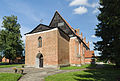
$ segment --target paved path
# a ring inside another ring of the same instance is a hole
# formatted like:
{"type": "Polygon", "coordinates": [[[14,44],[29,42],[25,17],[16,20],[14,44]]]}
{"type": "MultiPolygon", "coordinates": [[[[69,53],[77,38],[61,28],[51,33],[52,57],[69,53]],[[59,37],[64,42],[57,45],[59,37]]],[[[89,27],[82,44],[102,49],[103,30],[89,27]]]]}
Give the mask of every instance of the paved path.
{"type": "MultiPolygon", "coordinates": [[[[30,68],[26,67],[25,69],[24,67],[24,74],[20,79],[19,81],[44,81],[44,78],[47,76],[59,73],[72,72],[77,71],[88,70],[86,69],[82,69],[68,70],[62,70],[50,68],[30,68]]],[[[0,72],[5,72],[14,73],[13,67],[11,68],[0,68],[0,72]]],[[[96,68],[102,68],[105,66],[103,64],[105,63],[95,63],[97,64],[96,68]]]]}
{"type": "MultiPolygon", "coordinates": [[[[20,79],[19,81],[44,81],[44,77],[55,74],[60,73],[70,72],[79,71],[85,70],[87,69],[83,69],[69,70],[61,70],[50,68],[41,68],[43,69],[39,68],[24,68],[24,74],[20,79]]],[[[7,72],[14,73],[14,70],[11,68],[0,68],[0,72],[7,72]]]]}

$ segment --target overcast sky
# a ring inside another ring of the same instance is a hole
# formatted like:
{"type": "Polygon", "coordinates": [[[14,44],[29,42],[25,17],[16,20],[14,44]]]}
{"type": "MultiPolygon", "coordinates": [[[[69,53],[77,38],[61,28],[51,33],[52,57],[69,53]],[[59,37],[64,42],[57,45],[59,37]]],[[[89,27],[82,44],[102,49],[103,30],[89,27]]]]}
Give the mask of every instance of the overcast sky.
{"type": "Polygon", "coordinates": [[[6,16],[14,15],[18,17],[18,23],[20,23],[21,27],[21,33],[23,37],[22,39],[25,40],[25,38],[24,34],[30,31],[35,28],[39,23],[40,25],[40,21],[42,18],[42,24],[49,25],[50,22],[56,10],[60,13],[63,18],[74,28],[79,28],[80,30],[80,32],[82,32],[84,37],[86,37],[86,41],[88,42],[89,40],[90,44],[90,49],[93,50],[93,42],[95,42],[99,39],[93,34],[95,34],[95,30],[96,26],[98,23],[96,16],[98,15],[99,11],[97,8],[99,7],[98,2],[98,0],[0,0],[0,26],[2,26],[2,19],[5,15],[6,16]]]}

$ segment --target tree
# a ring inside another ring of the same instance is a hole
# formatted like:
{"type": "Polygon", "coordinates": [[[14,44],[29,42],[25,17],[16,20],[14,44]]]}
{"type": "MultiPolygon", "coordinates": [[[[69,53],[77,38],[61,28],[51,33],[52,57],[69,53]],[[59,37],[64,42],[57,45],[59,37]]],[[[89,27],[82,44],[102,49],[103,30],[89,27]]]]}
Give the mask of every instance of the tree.
{"type": "Polygon", "coordinates": [[[0,53],[0,63],[2,60],[2,55],[0,53]]]}
{"type": "Polygon", "coordinates": [[[17,16],[12,15],[10,16],[4,16],[3,19],[2,25],[3,23],[2,30],[0,32],[0,49],[3,53],[5,57],[6,58],[10,60],[10,62],[15,60],[16,58],[17,57],[22,56],[23,46],[23,42],[22,44],[23,41],[21,39],[22,35],[21,37],[20,30],[20,25],[21,24],[17,23],[17,16]]]}
{"type": "Polygon", "coordinates": [[[96,34],[95,34],[96,36],[101,38],[101,41],[97,41],[95,44],[95,50],[96,50],[100,51],[101,59],[105,61],[111,60],[110,61],[115,63],[117,67],[120,67],[120,4],[119,6],[120,0],[100,0],[100,3],[101,7],[99,9],[101,13],[97,16],[99,17],[97,17],[99,22],[96,29],[96,34]]]}

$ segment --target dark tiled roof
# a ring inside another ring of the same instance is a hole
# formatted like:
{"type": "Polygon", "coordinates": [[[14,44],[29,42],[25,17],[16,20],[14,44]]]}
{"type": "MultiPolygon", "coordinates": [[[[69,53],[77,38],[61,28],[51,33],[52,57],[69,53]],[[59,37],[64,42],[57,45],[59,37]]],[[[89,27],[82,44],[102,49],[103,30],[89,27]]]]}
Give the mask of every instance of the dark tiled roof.
{"type": "Polygon", "coordinates": [[[52,27],[56,27],[60,28],[61,29],[70,36],[70,35],[75,36],[79,39],[79,41],[83,43],[84,47],[86,47],[88,50],[89,48],[83,41],[80,37],[80,36],[75,33],[75,31],[67,22],[59,13],[60,12],[56,11],[49,25],[52,29],[52,27]],[[58,27],[58,23],[62,23],[60,22],[64,22],[64,24],[65,25],[61,26],[58,27]]]}
{"type": "Polygon", "coordinates": [[[66,19],[63,19],[61,15],[56,11],[49,25],[52,29],[52,27],[57,27],[61,29],[66,33],[69,35],[73,35],[74,36],[70,28],[70,25],[64,20],[66,19]],[[59,23],[63,23],[63,25],[62,26],[58,26],[59,23]]]}
{"type": "Polygon", "coordinates": [[[27,33],[24,35],[29,34],[40,32],[52,29],[54,28],[51,28],[48,26],[41,24],[38,25],[38,26],[28,33],[27,33]]]}
{"type": "Polygon", "coordinates": [[[80,42],[82,42],[84,46],[88,49],[90,48],[83,42],[83,40],[79,37],[80,36],[75,33],[74,29],[67,23],[67,21],[56,11],[53,18],[52,19],[49,26],[46,26],[46,25],[40,24],[30,32],[25,34],[26,35],[26,34],[32,34],[32,33],[42,32],[42,31],[50,30],[54,28],[58,28],[59,29],[60,35],[66,39],[69,40],[69,38],[68,38],[69,36],[73,36],[73,37],[76,36],[79,39],[80,42]],[[58,23],[64,22],[64,25],[63,26],[58,26],[58,23]],[[63,35],[62,33],[64,33],[63,35]],[[68,37],[67,36],[68,36],[68,37]]]}
{"type": "Polygon", "coordinates": [[[26,36],[26,34],[30,34],[40,32],[53,29],[56,28],[58,28],[59,32],[62,37],[68,41],[69,41],[69,37],[68,34],[67,34],[61,29],[57,27],[51,27],[41,24],[40,24],[30,32],[25,34],[26,36]]]}

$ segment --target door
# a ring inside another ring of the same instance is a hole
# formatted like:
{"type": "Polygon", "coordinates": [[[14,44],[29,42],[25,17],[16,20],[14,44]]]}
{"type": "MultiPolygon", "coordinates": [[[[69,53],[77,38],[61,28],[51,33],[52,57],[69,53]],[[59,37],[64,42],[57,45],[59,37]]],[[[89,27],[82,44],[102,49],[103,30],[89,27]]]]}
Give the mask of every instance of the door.
{"type": "Polygon", "coordinates": [[[41,55],[39,59],[39,67],[43,67],[43,55],[41,55]]]}

